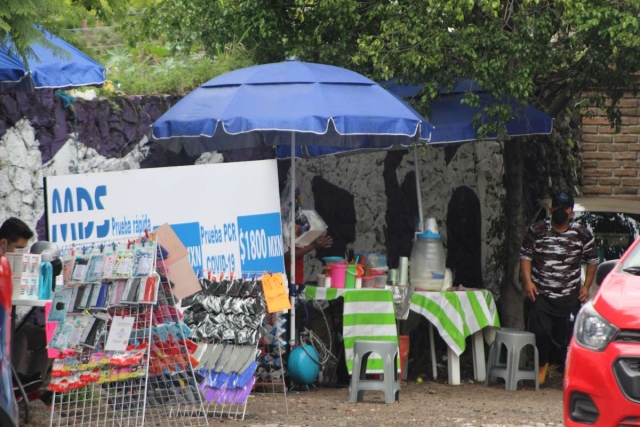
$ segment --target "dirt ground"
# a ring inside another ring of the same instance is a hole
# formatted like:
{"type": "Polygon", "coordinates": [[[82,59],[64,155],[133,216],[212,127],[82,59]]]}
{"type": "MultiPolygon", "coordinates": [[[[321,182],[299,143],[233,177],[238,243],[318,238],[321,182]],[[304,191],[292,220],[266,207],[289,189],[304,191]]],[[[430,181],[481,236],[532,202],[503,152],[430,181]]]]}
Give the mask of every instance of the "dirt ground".
{"type": "MultiPolygon", "coordinates": [[[[209,425],[226,425],[242,427],[257,426],[336,426],[343,427],[364,426],[368,427],[387,426],[411,426],[415,425],[451,427],[468,427],[472,426],[497,427],[528,426],[535,427],[562,427],[562,401],[561,376],[555,373],[537,393],[530,384],[514,392],[505,391],[503,386],[495,384],[485,387],[465,379],[461,386],[450,386],[442,382],[424,381],[420,384],[414,380],[402,383],[399,404],[384,405],[382,393],[365,392],[365,402],[354,404],[348,402],[348,392],[346,388],[326,388],[304,392],[292,392],[288,394],[289,416],[286,415],[283,394],[250,397],[244,422],[215,418],[209,420],[209,425]]],[[[23,426],[41,427],[49,426],[50,411],[40,402],[32,402],[32,423],[23,426]]],[[[184,424],[168,422],[167,426],[184,424]]]]}
{"type": "MultiPolygon", "coordinates": [[[[322,389],[317,391],[293,393],[289,395],[289,417],[284,416],[285,408],[282,400],[257,396],[250,400],[245,421],[238,424],[244,426],[366,426],[411,426],[415,425],[436,426],[480,426],[491,427],[530,426],[535,427],[562,426],[562,390],[557,385],[552,387],[545,386],[537,393],[530,387],[511,393],[496,385],[486,388],[480,384],[466,384],[455,387],[444,384],[431,382],[416,383],[411,381],[403,384],[398,404],[384,405],[382,394],[373,392],[365,393],[365,403],[349,404],[347,389],[322,389]]],[[[211,425],[228,422],[214,420],[211,425]]]]}

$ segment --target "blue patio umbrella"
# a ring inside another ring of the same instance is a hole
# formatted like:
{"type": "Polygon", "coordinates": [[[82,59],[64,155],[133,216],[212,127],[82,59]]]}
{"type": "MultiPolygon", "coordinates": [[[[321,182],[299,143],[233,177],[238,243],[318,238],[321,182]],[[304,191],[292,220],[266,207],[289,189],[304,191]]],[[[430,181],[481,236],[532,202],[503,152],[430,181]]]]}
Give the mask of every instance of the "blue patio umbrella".
{"type": "Polygon", "coordinates": [[[0,46],[0,92],[23,91],[31,91],[35,89],[68,89],[87,86],[102,86],[106,81],[106,68],[67,42],[45,30],[41,30],[45,38],[59,51],[54,51],[48,47],[34,43],[31,47],[33,54],[28,56],[28,68],[24,63],[22,59],[17,53],[10,36],[0,46]]]}
{"type": "MultiPolygon", "coordinates": [[[[292,153],[296,147],[331,147],[348,150],[389,149],[428,141],[433,127],[411,107],[373,81],[357,73],[338,67],[289,60],[285,62],[255,66],[230,72],[211,80],[189,94],[152,124],[151,136],[154,141],[174,152],[184,151],[193,156],[209,151],[250,148],[260,146],[287,146],[292,153]]],[[[291,276],[295,278],[295,234],[293,220],[290,234],[291,276]]],[[[291,205],[295,204],[295,156],[291,156],[291,205]]],[[[292,326],[291,341],[295,340],[295,330],[292,326]]],[[[294,317],[290,324],[295,325],[294,317]]]]}

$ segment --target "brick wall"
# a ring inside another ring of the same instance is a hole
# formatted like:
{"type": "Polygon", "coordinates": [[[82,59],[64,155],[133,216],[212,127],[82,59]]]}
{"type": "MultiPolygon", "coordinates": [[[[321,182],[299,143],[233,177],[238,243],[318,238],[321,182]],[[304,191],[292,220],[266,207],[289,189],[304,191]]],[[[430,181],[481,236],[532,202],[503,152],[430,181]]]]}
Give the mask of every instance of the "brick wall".
{"type": "Polygon", "coordinates": [[[593,111],[593,117],[583,117],[582,122],[582,189],[585,197],[609,197],[640,198],[640,98],[627,93],[619,104],[622,114],[622,127],[617,134],[602,111],[593,111]]]}

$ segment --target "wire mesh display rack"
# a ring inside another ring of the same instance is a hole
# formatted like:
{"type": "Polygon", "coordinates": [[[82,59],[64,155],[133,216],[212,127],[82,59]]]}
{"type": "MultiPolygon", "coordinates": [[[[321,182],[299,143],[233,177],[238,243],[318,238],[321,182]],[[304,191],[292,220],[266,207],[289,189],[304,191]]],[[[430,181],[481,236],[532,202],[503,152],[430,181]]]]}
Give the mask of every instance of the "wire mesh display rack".
{"type": "MultiPolygon", "coordinates": [[[[178,426],[188,427],[205,426],[211,418],[244,419],[247,413],[248,398],[241,401],[210,399],[207,394],[205,376],[214,372],[203,368],[198,351],[193,348],[202,344],[235,347],[239,345],[219,340],[201,340],[186,326],[172,291],[173,284],[160,273],[167,270],[161,257],[158,261],[159,280],[156,303],[123,304],[100,309],[110,315],[106,330],[111,331],[114,318],[133,318],[133,329],[129,341],[131,345],[145,344],[145,354],[138,366],[114,366],[100,359],[108,334],[103,334],[95,349],[85,349],[70,356],[82,372],[100,371],[100,380],[83,385],[69,391],[55,393],[51,410],[50,427],[77,427],[94,426],[99,427],[178,426]],[[169,336],[161,328],[171,329],[169,336]]],[[[259,318],[255,325],[263,325],[255,332],[260,339],[253,345],[254,353],[249,358],[258,362],[258,369],[248,373],[255,374],[256,386],[252,394],[256,406],[277,409],[283,404],[288,416],[287,394],[281,335],[285,332],[282,313],[276,314],[255,313],[259,318]]],[[[261,291],[254,298],[264,298],[261,291]]],[[[235,295],[224,295],[230,299],[235,295]]]]}
{"type": "MultiPolygon", "coordinates": [[[[286,392],[284,380],[284,371],[282,365],[282,347],[273,345],[266,346],[266,342],[277,342],[276,331],[283,332],[280,325],[277,329],[273,323],[274,315],[265,313],[266,308],[260,278],[264,272],[243,272],[244,279],[234,279],[223,273],[208,272],[209,279],[202,279],[203,294],[198,302],[193,301],[186,304],[195,304],[196,309],[190,314],[191,306],[185,311],[185,320],[196,333],[191,337],[210,346],[230,347],[240,352],[251,352],[251,360],[254,366],[247,370],[241,369],[245,376],[252,373],[252,378],[244,392],[252,390],[251,398],[242,397],[239,404],[231,399],[225,399],[215,388],[219,390],[220,382],[214,381],[206,381],[207,377],[217,378],[212,367],[204,363],[195,372],[205,378],[201,383],[201,390],[207,401],[205,405],[209,418],[243,420],[247,414],[247,406],[250,398],[253,405],[257,401],[271,403],[274,397],[282,396],[282,390],[286,392]],[[206,317],[213,318],[221,315],[225,310],[211,300],[204,302],[209,298],[221,298],[219,301],[228,306],[249,304],[254,307],[262,307],[262,309],[249,315],[255,321],[250,321],[254,340],[241,340],[245,344],[231,344],[224,339],[207,337],[203,330],[204,338],[200,332],[202,323],[193,325],[193,316],[202,319],[206,317]],[[264,366],[270,366],[269,372],[265,371],[264,366]],[[264,379],[270,380],[266,385],[264,379]],[[220,286],[215,285],[217,279],[220,286]],[[246,291],[253,288],[251,292],[246,291]]],[[[284,403],[286,408],[286,394],[284,403]]]]}
{"type": "MultiPolygon", "coordinates": [[[[98,382],[63,393],[54,393],[50,427],[104,427],[171,426],[195,427],[208,425],[207,411],[198,389],[198,383],[187,345],[185,333],[171,288],[171,283],[162,276],[157,292],[157,304],[131,304],[109,308],[108,313],[112,319],[120,316],[134,318],[134,326],[131,341],[147,344],[143,363],[137,366],[101,368],[101,372],[109,372],[98,382]],[[179,339],[162,337],[155,328],[160,325],[173,328],[179,339]]],[[[88,349],[77,355],[78,364],[89,364],[89,369],[100,369],[90,365],[96,362],[97,351],[88,349]]],[[[100,348],[106,339],[105,333],[96,348],[100,348]]]]}

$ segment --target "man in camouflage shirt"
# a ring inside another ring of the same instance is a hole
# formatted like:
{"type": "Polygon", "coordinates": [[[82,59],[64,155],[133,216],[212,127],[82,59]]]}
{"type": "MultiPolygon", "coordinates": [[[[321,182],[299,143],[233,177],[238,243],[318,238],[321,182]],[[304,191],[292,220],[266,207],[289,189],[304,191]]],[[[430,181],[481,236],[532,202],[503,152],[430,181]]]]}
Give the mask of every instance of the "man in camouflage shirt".
{"type": "Polygon", "coordinates": [[[587,301],[599,260],[594,237],[588,229],[572,221],[574,204],[573,197],[568,193],[559,193],[553,197],[551,212],[551,220],[540,221],[529,228],[522,245],[520,259],[524,291],[530,300],[528,330],[536,335],[536,344],[539,354],[539,382],[544,384],[552,345],[561,350],[566,349],[571,337],[574,318],[583,303],[587,301]],[[581,264],[583,260],[587,263],[585,282],[581,287],[581,264]]]}

